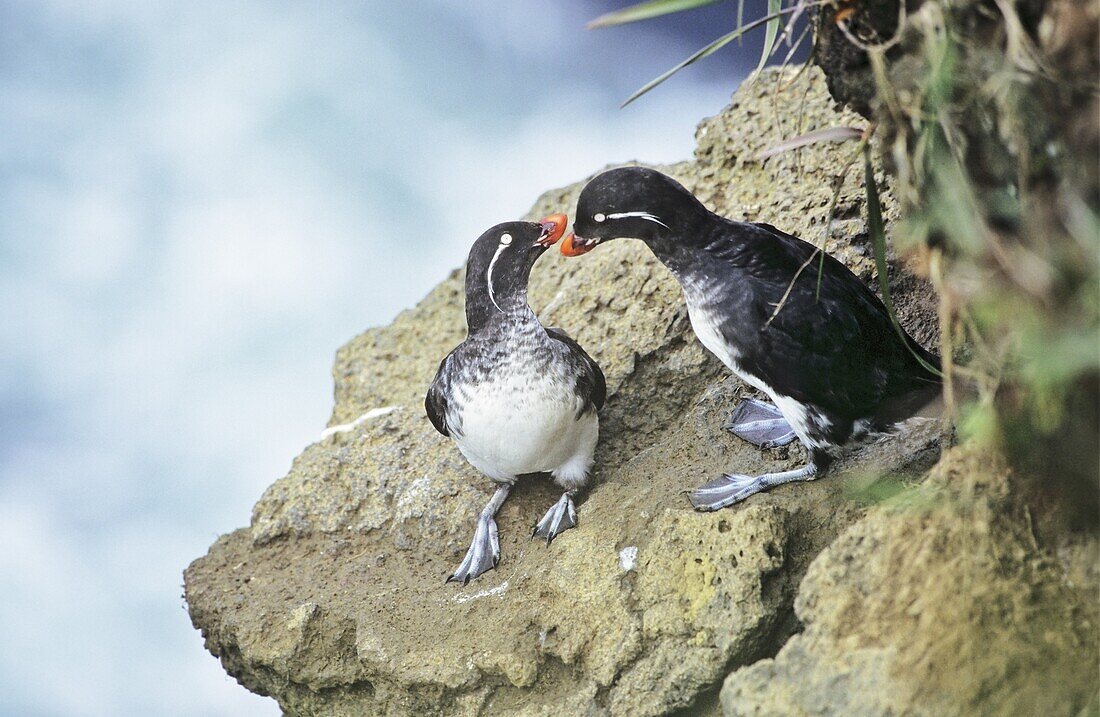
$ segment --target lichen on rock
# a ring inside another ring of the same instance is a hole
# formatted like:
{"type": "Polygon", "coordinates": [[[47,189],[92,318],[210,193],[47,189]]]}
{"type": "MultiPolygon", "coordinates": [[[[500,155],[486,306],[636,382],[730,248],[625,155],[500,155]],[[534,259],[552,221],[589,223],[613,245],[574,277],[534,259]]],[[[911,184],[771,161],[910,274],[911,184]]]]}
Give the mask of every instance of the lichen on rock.
{"type": "MultiPolygon", "coordinates": [[[[442,582],[464,552],[474,520],[492,487],[435,431],[422,412],[423,393],[441,358],[463,338],[462,272],[458,270],[389,326],[364,332],[339,350],[334,371],[336,400],[331,425],[343,427],[308,447],[254,507],[251,525],[221,538],[186,570],[186,597],[193,622],[228,671],[252,691],[273,696],[289,715],[658,715],[689,707],[704,715],[718,712],[717,689],[732,670],[723,695],[737,694],[738,675],[781,663],[794,647],[780,649],[800,627],[793,611],[800,583],[815,558],[866,512],[847,492],[854,475],[881,471],[916,475],[939,455],[939,430],[930,422],[859,452],[823,480],[781,488],[714,514],[694,513],[681,493],[719,472],[787,469],[802,461],[800,447],[762,453],[720,429],[724,418],[741,397],[753,394],[700,346],[691,332],[678,287],[665,269],[637,242],[611,242],[579,261],[547,253],[533,271],[529,298],[545,324],[564,327],[600,362],[609,381],[593,487],[578,506],[579,526],[548,546],[529,540],[531,525],[558,496],[547,480],[522,480],[498,515],[503,557],[498,568],[465,587],[442,582]]],[[[792,81],[795,73],[769,71],[754,85],[738,92],[724,112],[701,123],[695,159],[665,168],[723,216],[768,222],[824,246],[866,279],[873,279],[859,172],[837,179],[852,148],[822,143],[760,162],[756,154],[783,139],[816,128],[858,122],[857,116],[834,109],[819,73],[804,71],[785,92],[774,94],[773,83],[792,81]],[[826,213],[839,180],[838,218],[825,238],[826,213]]],[[[927,344],[936,327],[932,291],[898,262],[896,299],[905,327],[927,344]]],[[[543,194],[529,216],[572,210],[582,183],[543,194]]],[[[859,546],[830,547],[839,562],[859,546]]],[[[887,217],[895,212],[887,190],[887,217]]]]}

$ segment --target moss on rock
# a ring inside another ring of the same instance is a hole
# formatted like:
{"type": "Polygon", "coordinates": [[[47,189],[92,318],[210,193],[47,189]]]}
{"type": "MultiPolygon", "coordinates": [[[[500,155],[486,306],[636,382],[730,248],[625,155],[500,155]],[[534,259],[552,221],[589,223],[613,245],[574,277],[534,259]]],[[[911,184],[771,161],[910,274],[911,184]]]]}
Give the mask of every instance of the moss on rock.
{"type": "MultiPolygon", "coordinates": [[[[1096,708],[1096,667],[1100,660],[1100,609],[1095,600],[1095,582],[1073,585],[1064,567],[1039,548],[1025,512],[1010,498],[1007,466],[997,456],[969,446],[950,451],[921,486],[874,510],[837,539],[814,561],[802,584],[794,608],[806,631],[792,638],[776,656],[737,671],[726,680],[721,697],[725,715],[820,714],[888,714],[1079,715],[1096,708]]],[[[1095,541],[1082,561],[1096,564],[1095,541]]]]}

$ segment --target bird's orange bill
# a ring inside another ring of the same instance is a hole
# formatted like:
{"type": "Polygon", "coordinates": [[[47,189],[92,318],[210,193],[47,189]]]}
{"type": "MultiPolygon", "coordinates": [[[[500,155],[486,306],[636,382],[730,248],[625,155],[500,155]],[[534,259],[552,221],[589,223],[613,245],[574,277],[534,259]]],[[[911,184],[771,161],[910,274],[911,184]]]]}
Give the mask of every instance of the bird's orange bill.
{"type": "Polygon", "coordinates": [[[571,232],[566,237],[560,248],[561,253],[568,257],[577,257],[590,251],[596,246],[596,242],[581,244],[576,241],[575,234],[571,232]]]}
{"type": "Polygon", "coordinates": [[[543,218],[539,223],[542,228],[542,234],[536,242],[542,246],[549,247],[556,243],[562,236],[565,232],[568,222],[568,218],[566,214],[558,213],[543,218]]]}

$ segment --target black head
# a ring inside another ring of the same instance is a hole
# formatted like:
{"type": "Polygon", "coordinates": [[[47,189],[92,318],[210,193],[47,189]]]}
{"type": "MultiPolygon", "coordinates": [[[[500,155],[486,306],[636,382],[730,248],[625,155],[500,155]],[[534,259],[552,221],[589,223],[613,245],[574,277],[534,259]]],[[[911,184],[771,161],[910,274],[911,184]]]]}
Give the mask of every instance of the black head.
{"type": "Polygon", "coordinates": [[[586,185],[579,198],[573,233],[562,246],[562,254],[573,256],[585,253],[604,240],[619,238],[638,238],[650,244],[676,240],[690,235],[693,226],[708,214],[704,206],[687,190],[673,179],[655,170],[643,167],[623,167],[600,173],[586,185]]]}
{"type": "Polygon", "coordinates": [[[482,324],[495,314],[509,314],[526,308],[526,295],[530,270],[538,258],[564,234],[567,221],[566,215],[556,214],[537,222],[518,221],[499,224],[484,232],[475,242],[469,253],[465,286],[467,319],[471,327],[482,324]]]}

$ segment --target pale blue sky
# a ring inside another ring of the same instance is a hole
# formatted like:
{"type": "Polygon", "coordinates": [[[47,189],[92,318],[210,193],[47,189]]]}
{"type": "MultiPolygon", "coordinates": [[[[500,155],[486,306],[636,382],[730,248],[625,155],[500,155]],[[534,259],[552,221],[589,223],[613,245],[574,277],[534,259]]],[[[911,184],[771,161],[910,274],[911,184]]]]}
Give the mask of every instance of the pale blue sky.
{"type": "Polygon", "coordinates": [[[190,625],[181,600],[181,570],[220,534],[248,523],[251,505],[325,425],[331,406],[331,363],[336,347],[368,326],[384,324],[461,262],[471,241],[487,226],[522,215],[542,190],[574,181],[612,161],[672,161],[690,156],[696,120],[721,109],[751,58],[715,57],[621,112],[617,104],[634,89],[717,34],[732,8],[602,33],[584,31],[583,23],[616,2],[328,2],[105,0],[0,0],[0,399],[0,715],[276,715],[275,702],[249,694],[226,677],[190,625]]]}

